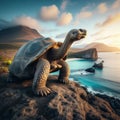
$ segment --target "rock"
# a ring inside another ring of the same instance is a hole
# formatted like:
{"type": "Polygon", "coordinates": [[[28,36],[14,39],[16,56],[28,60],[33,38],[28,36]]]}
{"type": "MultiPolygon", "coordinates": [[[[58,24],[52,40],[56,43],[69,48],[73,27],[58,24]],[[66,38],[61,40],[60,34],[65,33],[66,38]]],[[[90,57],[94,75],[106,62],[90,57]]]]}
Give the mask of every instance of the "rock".
{"type": "Polygon", "coordinates": [[[72,81],[71,80],[69,85],[62,84],[57,81],[57,76],[49,76],[47,84],[47,86],[51,88],[53,92],[50,95],[42,97],[34,95],[31,88],[32,84],[32,80],[27,80],[23,82],[19,83],[6,83],[7,75],[2,75],[0,78],[0,120],[52,120],[109,120],[119,120],[120,115],[119,114],[118,110],[120,111],[120,100],[116,99],[115,101],[114,99],[114,105],[110,105],[113,103],[109,102],[111,99],[110,96],[108,101],[107,97],[107,100],[103,97],[90,94],[86,89],[86,88],[80,86],[79,84],[72,81]],[[115,107],[117,104],[117,112],[115,107]]]}
{"type": "Polygon", "coordinates": [[[88,68],[85,70],[86,72],[95,73],[95,69],[93,68],[88,68]]]}
{"type": "Polygon", "coordinates": [[[96,94],[96,96],[100,97],[105,100],[108,101],[111,106],[120,117],[120,100],[117,100],[117,98],[109,97],[106,95],[104,95],[96,94]]]}
{"type": "Polygon", "coordinates": [[[103,69],[103,65],[104,61],[99,62],[101,63],[95,63],[93,66],[94,68],[103,69]]]}
{"type": "Polygon", "coordinates": [[[97,60],[98,58],[98,56],[96,48],[93,48],[89,49],[77,52],[71,52],[68,54],[68,58],[82,58],[86,59],[97,60]]]}

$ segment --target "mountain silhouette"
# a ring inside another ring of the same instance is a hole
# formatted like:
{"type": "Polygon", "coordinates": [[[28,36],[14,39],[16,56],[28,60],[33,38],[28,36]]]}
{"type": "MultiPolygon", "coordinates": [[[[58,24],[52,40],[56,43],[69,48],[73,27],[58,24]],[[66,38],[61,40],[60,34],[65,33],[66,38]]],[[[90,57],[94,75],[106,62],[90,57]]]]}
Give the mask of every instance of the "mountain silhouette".
{"type": "Polygon", "coordinates": [[[5,43],[20,42],[25,42],[29,40],[31,40],[37,38],[43,37],[43,36],[39,34],[37,30],[29,28],[30,27],[22,26],[21,25],[19,26],[10,27],[5,29],[0,30],[0,43],[5,43]]]}
{"type": "Polygon", "coordinates": [[[111,52],[120,51],[120,48],[109,46],[103,43],[99,43],[95,42],[93,43],[89,43],[91,44],[86,45],[84,49],[96,48],[98,52],[111,52]]]}

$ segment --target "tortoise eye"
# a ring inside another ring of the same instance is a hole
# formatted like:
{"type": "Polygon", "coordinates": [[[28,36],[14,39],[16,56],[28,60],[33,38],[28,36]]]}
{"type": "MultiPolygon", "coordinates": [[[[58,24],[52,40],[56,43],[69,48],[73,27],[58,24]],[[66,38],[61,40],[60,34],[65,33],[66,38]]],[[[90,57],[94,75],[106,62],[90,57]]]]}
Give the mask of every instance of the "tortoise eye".
{"type": "Polygon", "coordinates": [[[76,34],[76,31],[74,31],[73,34],[76,34]]]}

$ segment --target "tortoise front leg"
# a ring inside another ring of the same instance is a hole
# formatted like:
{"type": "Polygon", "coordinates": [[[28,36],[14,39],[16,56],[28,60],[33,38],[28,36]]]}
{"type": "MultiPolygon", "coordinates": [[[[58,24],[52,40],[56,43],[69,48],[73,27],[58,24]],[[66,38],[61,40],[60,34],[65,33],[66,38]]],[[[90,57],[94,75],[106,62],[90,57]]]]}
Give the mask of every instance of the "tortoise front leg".
{"type": "Polygon", "coordinates": [[[65,61],[61,60],[57,62],[59,63],[58,64],[62,66],[60,69],[60,71],[58,79],[59,81],[66,84],[67,83],[69,83],[69,80],[70,70],[69,66],[65,61]]]}
{"type": "Polygon", "coordinates": [[[43,95],[47,95],[52,91],[50,89],[46,87],[46,83],[50,70],[50,63],[45,59],[39,59],[38,63],[37,64],[35,73],[33,83],[33,87],[32,85],[33,89],[33,90],[35,94],[45,96],[43,95]]]}

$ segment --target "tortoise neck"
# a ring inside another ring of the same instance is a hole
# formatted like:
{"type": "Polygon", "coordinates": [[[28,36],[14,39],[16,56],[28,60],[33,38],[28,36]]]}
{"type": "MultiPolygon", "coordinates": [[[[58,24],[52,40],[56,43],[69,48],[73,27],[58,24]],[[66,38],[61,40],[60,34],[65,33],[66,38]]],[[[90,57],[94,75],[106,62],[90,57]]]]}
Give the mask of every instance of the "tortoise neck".
{"type": "Polygon", "coordinates": [[[71,46],[73,42],[70,41],[70,39],[69,35],[67,35],[64,41],[64,42],[59,49],[57,49],[53,57],[55,58],[53,59],[60,59],[64,58],[67,54],[69,49],[71,46]]]}

